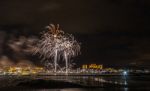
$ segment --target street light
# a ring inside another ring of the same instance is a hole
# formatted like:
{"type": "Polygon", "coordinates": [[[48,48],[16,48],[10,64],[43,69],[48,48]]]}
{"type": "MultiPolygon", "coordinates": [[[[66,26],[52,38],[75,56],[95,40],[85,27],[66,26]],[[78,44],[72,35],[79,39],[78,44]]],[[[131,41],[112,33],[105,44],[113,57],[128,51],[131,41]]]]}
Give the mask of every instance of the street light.
{"type": "Polygon", "coordinates": [[[127,71],[123,71],[123,75],[125,76],[129,74],[128,73],[127,71]]]}

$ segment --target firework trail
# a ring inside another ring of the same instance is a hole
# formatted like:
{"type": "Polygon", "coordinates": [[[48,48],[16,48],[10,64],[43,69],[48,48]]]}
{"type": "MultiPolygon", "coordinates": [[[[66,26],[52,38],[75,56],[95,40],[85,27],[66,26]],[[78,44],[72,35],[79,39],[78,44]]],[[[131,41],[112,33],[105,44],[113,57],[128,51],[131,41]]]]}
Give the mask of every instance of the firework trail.
{"type": "Polygon", "coordinates": [[[56,25],[50,24],[50,25],[46,27],[47,29],[48,27],[49,31],[43,33],[41,39],[37,45],[37,46],[34,52],[36,54],[40,54],[40,56],[43,60],[52,59],[53,59],[54,69],[55,74],[57,72],[58,62],[61,59],[59,58],[63,58],[65,61],[65,65],[66,73],[68,73],[68,66],[72,63],[69,63],[69,61],[72,57],[77,56],[80,52],[80,45],[74,38],[71,34],[66,34],[61,30],[59,30],[59,25],[58,23],[56,27],[54,26],[56,25]]]}

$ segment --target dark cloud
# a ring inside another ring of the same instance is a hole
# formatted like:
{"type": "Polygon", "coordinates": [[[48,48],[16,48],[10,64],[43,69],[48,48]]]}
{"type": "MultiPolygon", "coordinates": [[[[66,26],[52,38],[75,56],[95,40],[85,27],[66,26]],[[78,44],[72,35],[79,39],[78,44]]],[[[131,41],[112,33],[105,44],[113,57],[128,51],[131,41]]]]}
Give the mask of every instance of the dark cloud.
{"type": "Polygon", "coordinates": [[[87,33],[103,31],[132,31],[142,27],[141,23],[142,21],[142,5],[141,1],[135,0],[91,0],[93,1],[87,0],[60,0],[62,1],[54,0],[29,0],[31,1],[25,0],[4,0],[6,1],[1,0],[0,3],[0,13],[1,11],[0,18],[0,24],[2,25],[21,24],[25,26],[25,25],[35,30],[40,30],[46,25],[51,22],[55,23],[59,23],[64,27],[62,27],[65,31],[72,32],[76,32],[87,33]]]}
{"type": "Polygon", "coordinates": [[[124,65],[129,64],[133,62],[137,62],[148,63],[150,59],[144,55],[149,55],[150,47],[149,39],[150,41],[149,33],[146,31],[150,29],[149,26],[150,15],[149,8],[150,10],[149,4],[149,0],[146,0],[146,9],[144,6],[144,0],[0,0],[0,29],[4,31],[7,30],[7,32],[0,34],[0,35],[4,35],[0,38],[4,41],[0,41],[1,45],[6,40],[10,40],[9,36],[13,35],[17,36],[21,36],[21,34],[26,35],[30,35],[34,33],[38,33],[44,29],[44,27],[50,23],[60,23],[61,27],[64,31],[69,33],[73,33],[77,39],[82,43],[82,55],[77,58],[79,64],[86,63],[102,63],[106,65],[124,65]],[[144,17],[146,18],[146,22],[144,22],[144,17]],[[145,9],[145,13],[144,10],[145,9]]]}
{"type": "Polygon", "coordinates": [[[138,63],[138,65],[150,65],[150,60],[148,56],[149,56],[150,52],[150,38],[148,33],[143,34],[136,32],[128,32],[130,33],[122,32],[105,32],[107,33],[102,33],[98,34],[91,36],[93,35],[86,35],[83,40],[82,37],[80,40],[82,40],[81,43],[83,43],[82,46],[82,54],[84,62],[95,63],[93,62],[101,63],[107,65],[120,65],[120,66],[124,65],[128,65],[132,63],[138,63]],[[86,56],[86,60],[85,58],[86,56]]]}

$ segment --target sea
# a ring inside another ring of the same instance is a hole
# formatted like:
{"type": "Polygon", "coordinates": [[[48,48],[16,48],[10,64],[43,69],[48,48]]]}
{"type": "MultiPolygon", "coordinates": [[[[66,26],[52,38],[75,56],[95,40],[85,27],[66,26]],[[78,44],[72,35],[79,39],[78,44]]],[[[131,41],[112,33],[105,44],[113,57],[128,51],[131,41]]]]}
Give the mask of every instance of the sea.
{"type": "Polygon", "coordinates": [[[127,76],[109,75],[105,76],[105,75],[103,76],[28,76],[20,77],[12,76],[1,76],[0,81],[0,91],[150,91],[150,75],[141,75],[127,76]]]}

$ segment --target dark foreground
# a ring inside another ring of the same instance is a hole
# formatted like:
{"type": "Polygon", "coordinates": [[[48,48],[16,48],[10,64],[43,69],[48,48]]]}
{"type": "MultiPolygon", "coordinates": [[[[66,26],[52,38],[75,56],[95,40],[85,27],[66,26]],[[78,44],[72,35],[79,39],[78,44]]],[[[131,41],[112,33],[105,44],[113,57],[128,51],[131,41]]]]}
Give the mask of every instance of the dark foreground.
{"type": "Polygon", "coordinates": [[[0,91],[150,91],[150,77],[149,75],[145,76],[144,75],[142,76],[104,76],[0,76],[0,91]]]}

